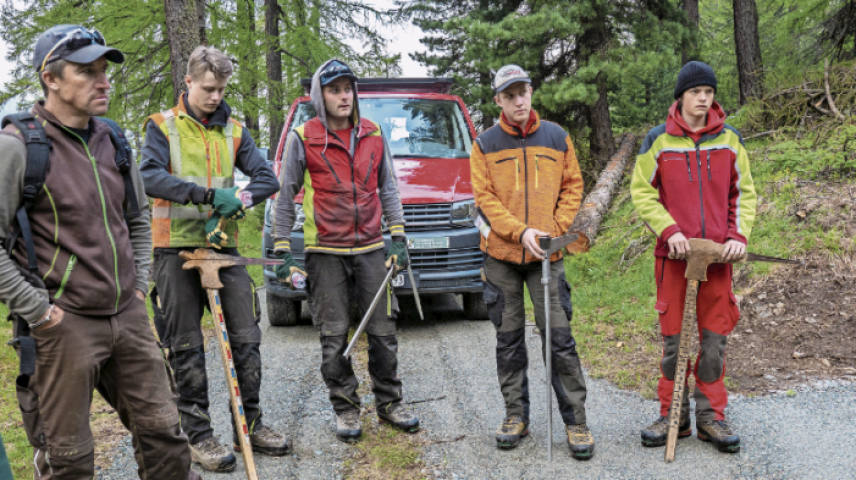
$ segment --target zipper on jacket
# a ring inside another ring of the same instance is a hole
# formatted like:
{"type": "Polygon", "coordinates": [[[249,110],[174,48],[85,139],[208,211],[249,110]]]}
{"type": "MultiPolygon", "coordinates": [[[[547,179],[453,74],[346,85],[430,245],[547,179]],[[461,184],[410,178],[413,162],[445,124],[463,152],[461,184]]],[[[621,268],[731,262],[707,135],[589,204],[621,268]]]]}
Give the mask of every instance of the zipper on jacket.
{"type": "Polygon", "coordinates": [[[354,171],[355,154],[357,150],[357,145],[359,140],[359,136],[357,133],[358,126],[356,126],[352,132],[352,146],[353,155],[350,150],[347,152],[350,159],[350,163],[352,182],[352,186],[355,216],[354,227],[355,241],[355,245],[360,245],[359,226],[359,216],[357,194],[357,189],[355,181],[355,169],[354,171]]]}
{"type": "MultiPolygon", "coordinates": [[[[528,227],[528,169],[526,152],[525,143],[525,138],[521,137],[521,147],[523,151],[524,175],[524,181],[525,183],[524,187],[525,195],[525,223],[528,227]]],[[[526,250],[524,246],[522,254],[522,264],[525,263],[526,250]]]]}
{"type": "Polygon", "coordinates": [[[699,181],[699,188],[700,206],[701,216],[702,238],[705,238],[705,220],[704,216],[703,195],[702,179],[700,174],[702,166],[701,165],[701,160],[700,149],[698,145],[696,145],[696,150],[699,181]]]}
{"type": "Polygon", "coordinates": [[[707,151],[707,167],[708,177],[709,181],[712,181],[711,170],[711,165],[710,167],[711,160],[711,156],[709,148],[707,151]]]}
{"type": "Polygon", "coordinates": [[[365,180],[364,181],[364,187],[368,186],[367,185],[368,180],[369,180],[375,154],[373,151],[370,157],[370,161],[368,169],[365,180]]]}
{"type": "Polygon", "coordinates": [[[71,274],[77,259],[76,255],[72,254],[69,259],[69,261],[63,276],[60,286],[55,295],[53,299],[59,299],[62,295],[66,286],[68,280],[71,274]]]}
{"type": "Polygon", "coordinates": [[[520,166],[519,161],[516,157],[515,160],[515,174],[516,190],[519,190],[519,182],[520,166]]]}
{"type": "Polygon", "coordinates": [[[689,151],[685,152],[686,159],[686,163],[689,180],[689,183],[693,181],[691,173],[690,161],[689,156],[689,151]]]}
{"type": "Polygon", "coordinates": [[[538,159],[541,157],[545,158],[556,163],[557,161],[551,157],[541,154],[536,154],[535,157],[535,163],[536,169],[535,182],[536,190],[539,186],[539,166],[538,159]]]}
{"type": "Polygon", "coordinates": [[[207,128],[193,118],[192,116],[188,115],[189,118],[194,122],[202,137],[205,148],[206,165],[207,173],[207,187],[211,189],[211,168],[210,147],[206,133],[207,128]]]}
{"type": "Polygon", "coordinates": [[[101,203],[102,211],[102,215],[106,232],[111,245],[114,264],[114,275],[116,290],[116,300],[114,309],[118,311],[118,308],[121,295],[121,287],[119,279],[118,262],[118,256],[115,241],[109,227],[105,197],[100,180],[100,176],[97,169],[97,163],[90,151],[87,144],[83,141],[81,137],[65,127],[62,128],[76,137],[83,145],[92,165],[101,203]]]}
{"type": "Polygon", "coordinates": [[[324,160],[337,182],[337,183],[341,185],[342,183],[336,173],[331,164],[324,153],[322,152],[321,151],[321,156],[323,160],[324,160]]]}

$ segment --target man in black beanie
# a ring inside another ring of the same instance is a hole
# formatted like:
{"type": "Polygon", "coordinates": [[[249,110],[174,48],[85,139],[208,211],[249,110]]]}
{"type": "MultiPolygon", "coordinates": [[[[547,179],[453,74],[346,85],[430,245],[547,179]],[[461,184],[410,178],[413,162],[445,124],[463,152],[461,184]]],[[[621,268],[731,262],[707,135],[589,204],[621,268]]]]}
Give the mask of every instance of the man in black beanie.
{"type": "MultiPolygon", "coordinates": [[[[725,114],[714,98],[717,82],[713,70],[705,63],[694,61],[686,64],[679,73],[674,94],[676,101],[670,109],[667,121],[649,132],[640,150],[631,183],[633,201],[641,216],[657,236],[655,271],[657,294],[656,303],[664,344],[658,392],[660,403],[660,417],[641,432],[642,445],[649,447],[665,446],[668,427],[666,418],[672,398],[687,281],[684,277],[690,248],[687,238],[705,238],[725,245],[725,260],[735,260],[744,254],[755,216],[756,196],[750,171],[748,155],[739,132],[724,122],[725,114]]],[[[708,280],[701,283],[698,294],[697,321],[700,338],[700,350],[694,367],[697,435],[700,440],[711,442],[722,452],[735,453],[740,450],[740,439],[725,422],[724,411],[727,405],[727,393],[724,383],[727,336],[733,331],[739,318],[739,310],[732,289],[732,264],[712,264],[707,271],[708,280]]],[[[685,396],[680,415],[679,438],[691,436],[689,398],[685,396]]]]}

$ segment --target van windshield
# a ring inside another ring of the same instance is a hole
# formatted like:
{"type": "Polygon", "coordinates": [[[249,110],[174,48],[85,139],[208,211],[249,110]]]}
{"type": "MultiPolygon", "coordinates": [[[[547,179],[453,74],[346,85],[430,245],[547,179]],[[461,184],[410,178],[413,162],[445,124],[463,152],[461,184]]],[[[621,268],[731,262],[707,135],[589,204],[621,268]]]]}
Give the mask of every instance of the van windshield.
{"type": "MultiPolygon", "coordinates": [[[[469,158],[473,140],[459,105],[455,101],[408,98],[361,98],[359,102],[360,112],[362,116],[380,125],[383,135],[387,141],[393,157],[422,158],[469,158]]],[[[315,116],[315,108],[310,102],[299,103],[292,120],[290,130],[301,125],[315,116]]]]}

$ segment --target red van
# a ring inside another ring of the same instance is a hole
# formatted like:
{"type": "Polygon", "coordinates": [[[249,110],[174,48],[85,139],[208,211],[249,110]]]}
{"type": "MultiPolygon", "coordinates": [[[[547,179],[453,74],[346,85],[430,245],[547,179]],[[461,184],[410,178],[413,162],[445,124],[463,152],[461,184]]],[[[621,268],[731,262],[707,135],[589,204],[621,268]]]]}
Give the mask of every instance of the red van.
{"type": "MultiPolygon", "coordinates": [[[[480,271],[482,256],[479,246],[479,230],[473,225],[476,214],[470,176],[469,156],[476,132],[462,99],[451,94],[452,80],[445,78],[392,78],[388,79],[360,79],[358,84],[360,113],[380,126],[390,148],[398,181],[406,223],[405,227],[414,277],[420,296],[439,293],[462,294],[465,314],[469,319],[487,319],[487,310],[482,298],[480,271]]],[[[268,316],[271,325],[289,326],[297,324],[308,296],[304,289],[291,290],[276,280],[272,267],[265,267],[265,281],[268,316]]],[[[274,171],[279,177],[286,134],[316,115],[309,96],[310,78],[300,81],[306,95],[295,100],[290,109],[274,158],[274,171]]],[[[303,264],[302,190],[296,198],[296,220],[291,239],[292,251],[297,262],[303,264]]],[[[275,201],[269,198],[266,205],[263,250],[266,257],[273,257],[271,226],[275,201]]],[[[413,294],[407,273],[401,273],[391,281],[398,296],[413,294]]],[[[390,237],[383,221],[385,242],[389,245],[390,237]]]]}

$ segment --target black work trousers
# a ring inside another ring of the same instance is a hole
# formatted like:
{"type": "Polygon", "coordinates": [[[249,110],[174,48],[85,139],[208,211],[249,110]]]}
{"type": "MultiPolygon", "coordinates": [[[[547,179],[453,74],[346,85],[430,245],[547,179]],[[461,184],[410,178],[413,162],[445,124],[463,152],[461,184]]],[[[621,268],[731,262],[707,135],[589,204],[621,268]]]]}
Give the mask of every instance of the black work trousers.
{"type": "MultiPolygon", "coordinates": [[[[496,328],[496,355],[498,379],[505,402],[507,414],[520,414],[529,420],[528,359],[525,337],[525,319],[524,282],[528,288],[535,312],[536,325],[541,333],[542,357],[546,360],[544,286],[541,282],[542,271],[540,262],[523,265],[517,265],[486,257],[485,262],[485,274],[486,278],[484,294],[490,317],[496,328]]],[[[561,415],[566,426],[586,423],[585,404],[587,390],[570,325],[572,310],[569,285],[566,280],[563,261],[550,262],[550,318],[552,362],[552,376],[551,381],[561,415]]]]}
{"type": "MultiPolygon", "coordinates": [[[[383,249],[367,253],[348,256],[315,253],[306,254],[306,262],[310,294],[314,307],[313,323],[319,329],[322,348],[322,375],[329,390],[329,397],[337,415],[360,408],[360,398],[357,393],[358,382],[352,367],[351,359],[342,357],[348,342],[348,334],[351,324],[349,313],[351,295],[356,300],[362,318],[382,284],[386,274],[384,263],[385,257],[383,249]]],[[[401,401],[402,383],[397,374],[397,350],[396,325],[389,310],[391,303],[389,289],[386,294],[382,296],[365,329],[368,337],[369,373],[372,379],[377,410],[388,409],[401,401]]]]}
{"type": "MultiPolygon", "coordinates": [[[[168,359],[174,375],[179,396],[178,409],[181,415],[181,427],[187,434],[192,445],[213,436],[209,414],[208,382],[205,363],[204,338],[201,329],[201,319],[208,304],[207,292],[202,288],[197,270],[182,270],[183,261],[178,254],[182,249],[156,248],[154,252],[153,275],[164,320],[162,342],[165,348],[169,348],[168,359]]],[[[262,424],[262,411],[260,406],[261,366],[260,350],[261,332],[258,324],[260,312],[252,281],[243,265],[220,269],[219,276],[224,286],[219,293],[247,422],[251,432],[262,424]]],[[[223,249],[217,253],[239,256],[237,249],[223,249]]],[[[229,397],[221,399],[231,418],[229,397]]]]}

